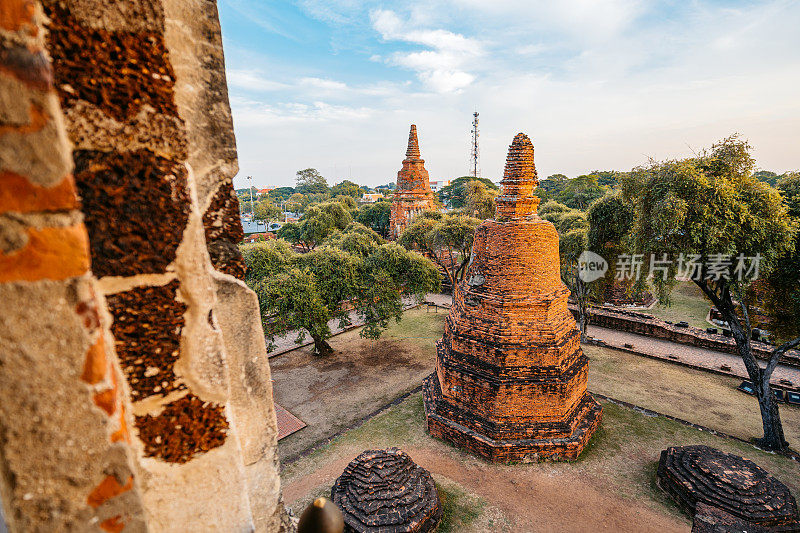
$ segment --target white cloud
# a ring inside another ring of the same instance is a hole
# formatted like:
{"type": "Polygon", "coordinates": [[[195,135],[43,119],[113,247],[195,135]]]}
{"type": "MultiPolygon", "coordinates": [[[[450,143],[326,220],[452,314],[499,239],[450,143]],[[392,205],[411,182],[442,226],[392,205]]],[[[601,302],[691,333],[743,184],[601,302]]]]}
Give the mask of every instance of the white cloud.
{"type": "Polygon", "coordinates": [[[374,29],[387,41],[399,41],[429,47],[426,51],[401,51],[393,53],[386,61],[388,63],[416,71],[418,78],[430,89],[438,93],[447,93],[458,92],[471,84],[477,78],[466,70],[466,66],[472,60],[485,54],[484,44],[476,39],[471,39],[459,34],[441,29],[408,29],[410,23],[402,21],[394,11],[377,9],[370,12],[370,18],[374,29]]]}
{"type": "Polygon", "coordinates": [[[226,72],[228,86],[242,89],[250,91],[275,91],[285,89],[290,86],[287,84],[267,79],[262,73],[254,70],[244,70],[228,69],[226,72]]]}

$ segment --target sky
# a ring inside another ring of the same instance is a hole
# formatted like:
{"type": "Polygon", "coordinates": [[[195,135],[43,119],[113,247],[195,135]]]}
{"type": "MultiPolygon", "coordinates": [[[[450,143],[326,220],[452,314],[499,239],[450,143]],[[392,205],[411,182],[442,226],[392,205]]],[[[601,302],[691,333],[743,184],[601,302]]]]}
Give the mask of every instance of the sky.
{"type": "Polygon", "coordinates": [[[648,161],[687,157],[736,132],[751,143],[758,167],[780,173],[800,168],[800,1],[602,0],[406,0],[402,3],[349,0],[219,0],[228,85],[241,168],[234,185],[244,188],[248,174],[256,186],[293,186],[297,169],[317,168],[331,185],[345,179],[372,186],[394,182],[404,156],[410,123],[418,126],[421,153],[433,182],[469,174],[472,112],[480,112],[480,175],[499,182],[508,147],[517,131],[530,135],[540,178],[559,172],[571,177],[597,170],[629,170],[648,161]]]}

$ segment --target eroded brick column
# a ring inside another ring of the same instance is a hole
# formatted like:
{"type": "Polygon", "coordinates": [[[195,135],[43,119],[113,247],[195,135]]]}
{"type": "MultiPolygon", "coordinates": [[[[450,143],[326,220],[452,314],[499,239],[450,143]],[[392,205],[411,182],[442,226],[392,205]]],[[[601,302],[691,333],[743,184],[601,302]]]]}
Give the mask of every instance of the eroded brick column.
{"type": "Polygon", "coordinates": [[[43,48],[42,13],[39,3],[22,0],[4,0],[0,6],[0,309],[0,492],[5,520],[12,531],[145,531],[146,524],[128,427],[130,418],[103,306],[95,278],[90,274],[89,241],[78,204],[69,148],[57,97],[53,90],[53,74],[43,48]]]}
{"type": "MultiPolygon", "coordinates": [[[[226,338],[218,293],[221,276],[214,268],[208,250],[208,207],[223,188],[235,170],[235,153],[229,121],[220,123],[225,149],[219,158],[197,139],[205,130],[197,108],[215,99],[209,79],[220,79],[221,62],[205,63],[213,48],[192,40],[191,25],[206,22],[214,2],[76,0],[68,3],[51,0],[44,2],[49,22],[48,48],[54,62],[55,84],[64,105],[68,134],[74,145],[75,177],[87,226],[94,271],[107,301],[112,333],[134,415],[132,437],[149,527],[158,531],[277,531],[276,521],[263,521],[262,514],[280,518],[278,469],[273,458],[275,443],[267,432],[256,460],[248,459],[247,420],[235,395],[245,377],[232,342],[226,338]],[[269,466],[259,479],[268,502],[258,507],[247,466],[269,456],[269,466]],[[172,32],[189,32],[169,43],[167,26],[183,20],[172,32]]],[[[259,427],[275,428],[268,374],[252,378],[268,393],[269,406],[257,405],[265,415],[259,427]]],[[[200,35],[219,34],[218,24],[201,28],[200,35]]],[[[227,107],[226,93],[214,105],[227,107]]]]}

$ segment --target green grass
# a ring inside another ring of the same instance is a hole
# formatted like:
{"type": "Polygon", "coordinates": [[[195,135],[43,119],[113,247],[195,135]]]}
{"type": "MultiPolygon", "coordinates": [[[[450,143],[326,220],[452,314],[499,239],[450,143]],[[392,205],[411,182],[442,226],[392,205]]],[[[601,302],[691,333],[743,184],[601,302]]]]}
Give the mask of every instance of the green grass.
{"type": "Polygon", "coordinates": [[[388,329],[383,333],[382,337],[388,339],[399,339],[423,346],[432,346],[442,337],[447,310],[438,309],[428,311],[425,305],[405,312],[400,322],[392,321],[388,329]]]}
{"type": "MultiPolygon", "coordinates": [[[[796,496],[800,495],[800,465],[784,457],[760,451],[747,443],[715,436],[662,417],[650,417],[631,409],[603,401],[604,417],[603,422],[578,460],[572,463],[523,464],[512,466],[486,465],[488,472],[504,478],[513,477],[518,471],[522,476],[528,470],[551,476],[579,476],[623,499],[640,502],[656,511],[688,522],[687,518],[655,484],[655,473],[661,450],[674,445],[704,444],[751,459],[787,484],[796,496]]],[[[325,447],[287,467],[282,475],[283,483],[290,483],[310,474],[328,462],[354,455],[365,449],[391,447],[425,447],[460,461],[476,461],[474,457],[446,443],[432,438],[425,433],[424,409],[420,392],[400,404],[389,409],[355,430],[349,431],[325,447]]],[[[449,516],[446,531],[470,530],[468,525],[477,521],[481,524],[487,523],[486,508],[497,509],[483,502],[479,489],[473,497],[466,488],[433,472],[444,493],[449,516]]],[[[329,486],[316,488],[292,506],[301,509],[316,497],[330,490],[329,486]]]]}
{"type": "Polygon", "coordinates": [[[711,304],[699,288],[693,282],[681,281],[676,283],[670,296],[670,305],[666,306],[657,303],[653,308],[644,312],[651,314],[660,319],[673,322],[686,321],[692,326],[704,329],[711,326],[706,320],[711,304]]]}
{"type": "Polygon", "coordinates": [[[483,499],[469,494],[457,484],[444,479],[441,481],[437,481],[436,484],[443,509],[443,515],[436,533],[455,533],[463,531],[469,527],[480,518],[487,504],[483,499]]]}
{"type": "MultiPolygon", "coordinates": [[[[605,395],[724,432],[746,440],[760,437],[763,433],[757,399],[735,390],[741,380],[737,378],[722,376],[659,361],[607,348],[586,345],[583,350],[589,358],[589,389],[605,395]]],[[[786,405],[779,408],[787,441],[796,449],[800,449],[800,408],[786,405]]]]}

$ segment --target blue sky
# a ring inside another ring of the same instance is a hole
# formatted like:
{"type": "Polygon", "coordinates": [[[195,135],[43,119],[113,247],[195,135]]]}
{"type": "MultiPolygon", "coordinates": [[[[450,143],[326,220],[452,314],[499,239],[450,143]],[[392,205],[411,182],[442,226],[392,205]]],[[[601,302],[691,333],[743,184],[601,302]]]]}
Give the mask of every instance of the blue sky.
{"type": "Polygon", "coordinates": [[[422,155],[433,180],[448,179],[468,173],[471,112],[481,113],[481,167],[483,176],[499,181],[508,144],[519,130],[533,138],[540,178],[559,171],[572,177],[596,169],[627,170],[652,158],[681,158],[737,131],[752,143],[759,167],[780,172],[800,169],[800,0],[760,2],[605,0],[472,0],[381,2],[355,0],[278,2],[258,0],[219,0],[229,88],[241,168],[235,185],[245,186],[244,176],[253,175],[255,185],[293,185],[296,170],[315,166],[332,184],[346,178],[369,186],[393,182],[403,160],[409,124],[418,125],[422,155]]]}

